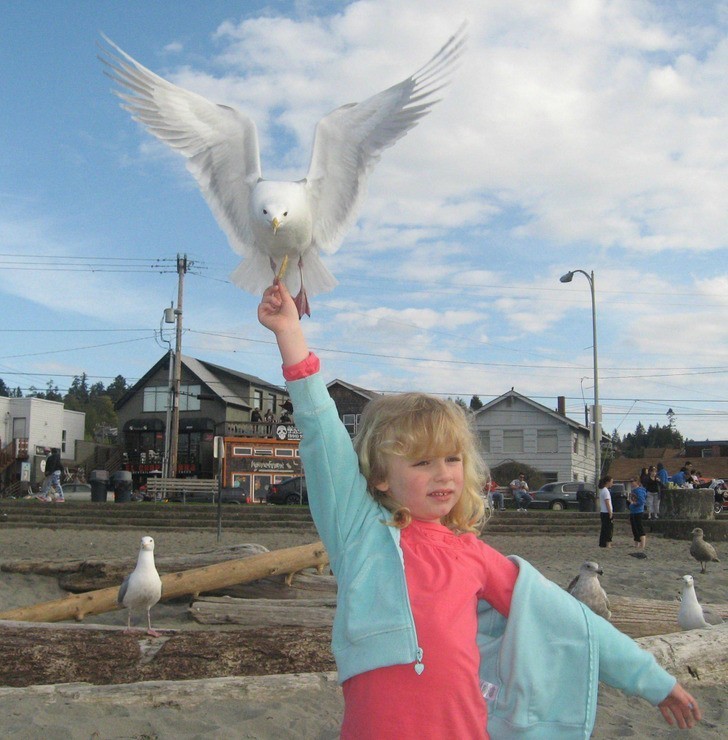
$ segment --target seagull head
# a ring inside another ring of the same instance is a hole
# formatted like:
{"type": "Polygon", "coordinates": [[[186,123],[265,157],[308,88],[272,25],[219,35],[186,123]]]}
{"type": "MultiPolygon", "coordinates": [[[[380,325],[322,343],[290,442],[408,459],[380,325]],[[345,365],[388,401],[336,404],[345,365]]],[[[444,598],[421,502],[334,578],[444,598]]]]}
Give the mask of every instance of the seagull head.
{"type": "Polygon", "coordinates": [[[681,579],[687,588],[688,587],[693,586],[694,580],[692,576],[690,575],[685,575],[681,577],[681,579]]]}
{"type": "Polygon", "coordinates": [[[141,550],[151,551],[155,550],[154,549],[154,541],[152,537],[148,536],[144,536],[141,540],[141,550]]]}
{"type": "Polygon", "coordinates": [[[592,561],[585,561],[580,569],[586,573],[592,573],[596,575],[602,575],[603,571],[596,562],[592,561]]]}
{"type": "Polygon", "coordinates": [[[702,528],[696,527],[691,532],[694,538],[699,538],[703,536],[703,532],[702,528]]]}
{"type": "Polygon", "coordinates": [[[253,210],[256,219],[266,224],[274,234],[285,228],[290,219],[294,219],[301,210],[301,187],[295,182],[285,182],[262,181],[256,187],[253,194],[253,210]]]}

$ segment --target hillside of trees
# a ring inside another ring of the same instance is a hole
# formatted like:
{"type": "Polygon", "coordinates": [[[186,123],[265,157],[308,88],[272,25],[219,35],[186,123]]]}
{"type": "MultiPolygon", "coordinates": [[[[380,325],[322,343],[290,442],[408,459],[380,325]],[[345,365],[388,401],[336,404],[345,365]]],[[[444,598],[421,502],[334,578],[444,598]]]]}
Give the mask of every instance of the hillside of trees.
{"type": "MultiPolygon", "coordinates": [[[[87,439],[99,442],[112,442],[117,428],[117,415],[114,409],[114,404],[129,388],[124,377],[119,375],[105,387],[101,381],[90,385],[87,376],[85,372],[80,376],[75,376],[66,394],[62,394],[52,380],[48,381],[45,391],[31,386],[25,396],[63,402],[66,409],[85,412],[85,433],[87,439]]],[[[24,395],[19,387],[9,388],[0,377],[0,396],[20,398],[24,395]]]]}

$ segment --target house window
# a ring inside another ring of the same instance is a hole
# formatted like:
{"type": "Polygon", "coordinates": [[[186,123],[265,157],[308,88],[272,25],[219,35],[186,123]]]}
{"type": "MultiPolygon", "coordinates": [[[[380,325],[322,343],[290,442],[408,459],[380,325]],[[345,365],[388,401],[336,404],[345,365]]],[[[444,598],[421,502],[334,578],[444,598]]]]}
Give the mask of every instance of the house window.
{"type": "Polygon", "coordinates": [[[486,453],[491,453],[491,447],[490,430],[479,430],[478,435],[480,443],[481,452],[486,453]]]}
{"type": "MultiPolygon", "coordinates": [[[[155,412],[166,411],[170,392],[169,386],[149,386],[144,389],[143,402],[143,412],[155,412]]],[[[201,386],[198,384],[194,385],[180,385],[179,406],[180,411],[200,411],[200,401],[197,397],[201,392],[201,386]]]]}
{"type": "Polygon", "coordinates": [[[291,448],[279,448],[275,450],[275,457],[294,457],[294,450],[291,448]]]}
{"type": "Polygon", "coordinates": [[[503,431],[503,449],[504,453],[523,453],[524,448],[523,435],[523,429],[507,429],[503,431]]]}
{"type": "Polygon", "coordinates": [[[253,407],[258,409],[262,411],[263,407],[263,392],[260,390],[255,390],[253,394],[253,407]]]}
{"type": "Polygon", "coordinates": [[[152,386],[144,388],[143,403],[143,412],[150,412],[165,411],[167,408],[167,402],[170,394],[170,390],[168,386],[152,386]]]}
{"type": "Polygon", "coordinates": [[[268,404],[267,408],[271,410],[271,412],[275,415],[277,411],[276,395],[273,393],[268,393],[268,404]]]}
{"type": "Polygon", "coordinates": [[[361,414],[343,414],[342,417],[343,423],[347,430],[350,436],[354,436],[357,432],[361,419],[361,414]]]}
{"type": "Polygon", "coordinates": [[[573,436],[573,452],[574,454],[578,454],[578,438],[579,440],[578,434],[574,433],[573,436]]]}
{"type": "Polygon", "coordinates": [[[66,452],[67,433],[66,430],[62,430],[62,435],[61,452],[62,454],[66,452]]]}
{"type": "Polygon", "coordinates": [[[556,429],[537,429],[537,453],[558,453],[558,434],[556,429]]]}

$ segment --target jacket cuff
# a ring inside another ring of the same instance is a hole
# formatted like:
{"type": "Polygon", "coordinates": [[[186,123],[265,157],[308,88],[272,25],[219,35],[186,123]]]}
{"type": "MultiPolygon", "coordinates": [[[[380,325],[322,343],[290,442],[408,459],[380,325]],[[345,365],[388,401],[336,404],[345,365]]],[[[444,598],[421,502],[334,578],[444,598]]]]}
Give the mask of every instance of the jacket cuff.
{"type": "Polygon", "coordinates": [[[286,381],[293,381],[303,379],[320,371],[320,359],[315,355],[311,351],[306,359],[294,365],[288,366],[283,366],[283,376],[286,381]]]}

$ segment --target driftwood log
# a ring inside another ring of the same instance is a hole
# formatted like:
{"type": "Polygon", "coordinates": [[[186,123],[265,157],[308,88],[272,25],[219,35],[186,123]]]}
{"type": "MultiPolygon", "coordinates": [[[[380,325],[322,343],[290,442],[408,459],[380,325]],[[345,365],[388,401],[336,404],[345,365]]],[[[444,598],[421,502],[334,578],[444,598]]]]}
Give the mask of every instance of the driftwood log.
{"type": "MultiPolygon", "coordinates": [[[[611,623],[620,630],[634,638],[680,632],[680,628],[677,623],[677,618],[680,606],[680,601],[668,601],[627,597],[610,596],[610,607],[612,614],[611,623]]],[[[728,620],[728,604],[710,605],[724,620],[728,620]]]]}
{"type": "Polygon", "coordinates": [[[336,604],[336,598],[303,598],[292,601],[282,601],[275,599],[239,599],[227,597],[204,597],[194,602],[189,609],[189,613],[196,622],[213,625],[228,624],[235,624],[247,629],[258,629],[273,624],[282,627],[332,627],[336,604]]]}
{"type": "MultiPolygon", "coordinates": [[[[162,599],[171,599],[186,595],[196,595],[231,585],[279,574],[291,574],[309,567],[323,568],[328,562],[328,556],[322,543],[318,542],[308,545],[283,549],[185,571],[162,576],[162,599]]],[[[23,607],[0,613],[0,619],[36,622],[52,622],[70,619],[82,620],[85,616],[119,609],[117,602],[118,586],[76,595],[28,607],[23,607]]]]}
{"type": "MultiPolygon", "coordinates": [[[[221,676],[265,676],[288,673],[310,673],[335,670],[329,646],[330,628],[266,627],[258,630],[204,631],[177,632],[155,640],[124,634],[122,628],[103,628],[96,625],[65,625],[0,622],[0,646],[3,656],[0,666],[0,696],[10,690],[2,688],[81,682],[97,684],[146,682],[134,688],[125,688],[118,696],[153,697],[157,702],[164,693],[150,692],[149,681],[166,682],[170,692],[184,692],[184,685],[176,682],[199,679],[203,694],[209,687],[226,685],[221,676]]],[[[724,684],[728,681],[728,623],[709,630],[697,630],[637,639],[640,645],[654,654],[660,664],[689,687],[691,683],[724,684]]]]}
{"type": "MultiPolygon", "coordinates": [[[[0,569],[5,572],[40,575],[57,577],[60,588],[74,593],[78,593],[111,587],[121,583],[127,574],[132,571],[136,563],[136,556],[128,558],[73,560],[62,561],[32,560],[23,560],[3,563],[0,569]]],[[[187,555],[155,556],[155,564],[160,574],[178,572],[268,552],[264,546],[256,544],[238,544],[187,555]]]]}
{"type": "Polygon", "coordinates": [[[0,686],[18,687],[45,684],[84,682],[95,684],[127,683],[167,680],[209,679],[226,676],[321,672],[334,670],[335,666],[330,648],[330,628],[297,628],[270,626],[256,630],[219,630],[166,632],[159,638],[149,638],[142,632],[126,635],[122,627],[106,628],[96,625],[64,625],[10,622],[0,622],[0,686]]]}

